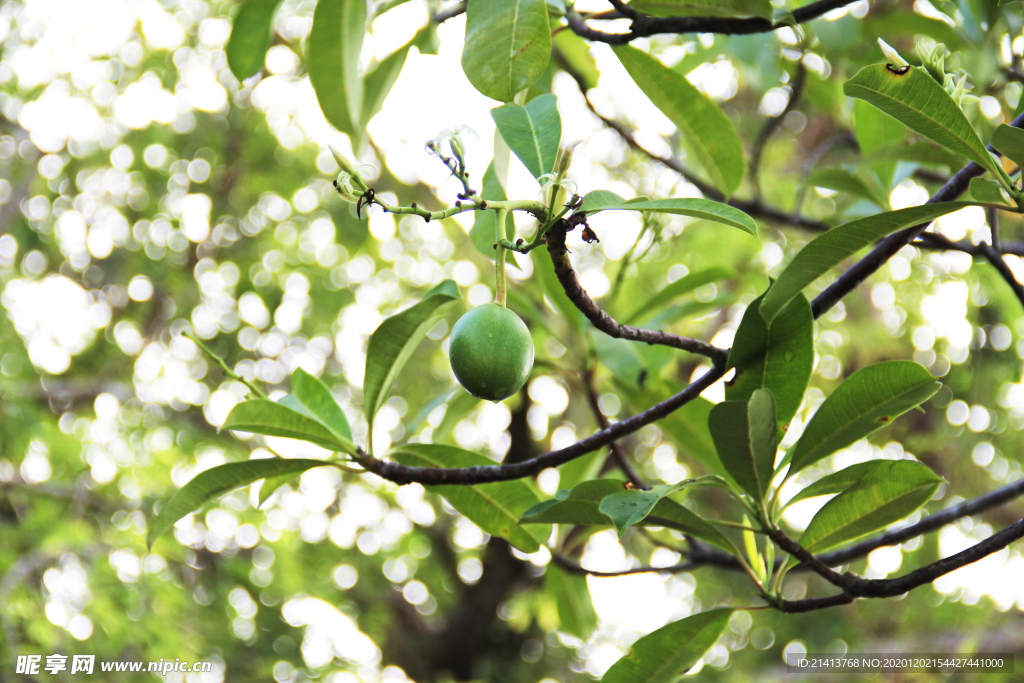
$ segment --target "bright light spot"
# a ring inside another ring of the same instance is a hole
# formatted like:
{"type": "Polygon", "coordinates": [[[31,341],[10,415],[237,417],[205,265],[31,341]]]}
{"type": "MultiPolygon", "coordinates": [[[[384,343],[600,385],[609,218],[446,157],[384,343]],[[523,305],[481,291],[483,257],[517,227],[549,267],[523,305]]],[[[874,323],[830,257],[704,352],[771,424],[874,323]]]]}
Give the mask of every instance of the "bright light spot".
{"type": "Polygon", "coordinates": [[[104,327],[109,320],[109,307],[106,303],[93,305],[87,292],[74,281],[59,275],[52,275],[41,281],[15,279],[8,283],[0,300],[7,309],[16,329],[26,344],[32,364],[51,374],[61,374],[69,368],[72,356],[82,352],[92,343],[96,329],[104,327]],[[99,308],[105,308],[105,315],[99,308]]]}
{"type": "Polygon", "coordinates": [[[561,415],[569,405],[569,395],[564,386],[557,380],[549,376],[541,376],[530,382],[529,389],[529,395],[533,401],[540,405],[552,416],[561,415]]]}
{"type": "Polygon", "coordinates": [[[203,242],[208,236],[210,231],[210,215],[212,208],[212,200],[206,194],[187,194],[182,198],[180,208],[182,230],[187,238],[191,241],[197,243],[203,242]]]}

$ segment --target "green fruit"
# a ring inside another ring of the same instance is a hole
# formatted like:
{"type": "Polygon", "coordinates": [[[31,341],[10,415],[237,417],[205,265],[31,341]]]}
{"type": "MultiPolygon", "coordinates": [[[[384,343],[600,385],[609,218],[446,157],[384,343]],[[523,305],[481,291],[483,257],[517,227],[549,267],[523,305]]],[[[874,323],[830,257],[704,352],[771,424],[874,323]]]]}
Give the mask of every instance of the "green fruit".
{"type": "Polygon", "coordinates": [[[514,312],[497,304],[491,303],[474,308],[459,319],[452,330],[449,355],[452,368],[460,384],[471,394],[479,398],[496,402],[511,396],[521,388],[529,377],[534,361],[534,344],[528,328],[514,312]]]}

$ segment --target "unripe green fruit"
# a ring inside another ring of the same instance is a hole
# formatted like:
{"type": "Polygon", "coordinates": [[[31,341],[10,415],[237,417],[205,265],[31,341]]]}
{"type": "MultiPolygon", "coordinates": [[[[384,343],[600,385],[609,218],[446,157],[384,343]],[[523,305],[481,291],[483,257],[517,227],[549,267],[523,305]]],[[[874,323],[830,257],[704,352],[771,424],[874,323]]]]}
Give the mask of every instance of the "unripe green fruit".
{"type": "Polygon", "coordinates": [[[452,330],[449,355],[452,368],[460,384],[471,394],[479,398],[496,402],[511,396],[521,388],[529,377],[534,361],[534,345],[529,330],[519,316],[505,307],[491,303],[474,308],[459,319],[452,330]]]}

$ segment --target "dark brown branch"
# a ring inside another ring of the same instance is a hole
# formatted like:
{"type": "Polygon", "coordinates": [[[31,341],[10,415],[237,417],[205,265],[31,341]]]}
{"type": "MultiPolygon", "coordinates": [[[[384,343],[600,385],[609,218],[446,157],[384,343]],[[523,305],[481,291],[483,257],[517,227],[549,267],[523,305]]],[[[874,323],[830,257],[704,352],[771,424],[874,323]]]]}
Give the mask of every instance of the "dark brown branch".
{"type": "Polygon", "coordinates": [[[1024,306],[1024,286],[1018,281],[999,251],[990,244],[986,243],[982,243],[977,246],[981,253],[996,269],[1011,288],[1014,294],[1024,306]]]}
{"type": "Polygon", "coordinates": [[[463,1],[464,2],[459,2],[439,11],[432,16],[432,21],[436,23],[442,23],[450,19],[465,13],[467,2],[463,1]]]}
{"type": "Polygon", "coordinates": [[[929,584],[939,577],[975,562],[1004,548],[1024,536],[1024,518],[992,535],[987,539],[961,552],[943,559],[894,579],[882,579],[870,580],[848,573],[843,575],[844,583],[844,592],[859,597],[877,598],[896,597],[923,585],[929,584]]]}
{"type": "Polygon", "coordinates": [[[842,575],[834,571],[779,529],[770,530],[767,535],[788,553],[799,559],[813,571],[830,583],[842,589],[845,594],[852,597],[875,598],[895,597],[927,584],[946,574],[973,563],[1004,548],[1024,536],[1024,518],[958,554],[944,558],[895,579],[867,579],[848,572],[842,575]]]}
{"type": "Polygon", "coordinates": [[[899,544],[938,529],[959,519],[992,509],[1024,495],[1024,478],[993,491],[927,516],[918,522],[903,528],[888,532],[840,550],[824,554],[818,558],[828,566],[838,566],[864,556],[876,548],[899,544]]]}
{"type": "Polygon", "coordinates": [[[803,613],[845,605],[852,603],[856,598],[843,592],[835,595],[821,598],[814,598],[799,600],[785,600],[771,601],[772,606],[781,612],[790,613],[803,613]]]}
{"type": "Polygon", "coordinates": [[[1001,252],[1002,250],[999,232],[999,210],[993,207],[987,207],[986,212],[987,220],[989,224],[991,235],[991,245],[996,252],[1001,252]]]}
{"type": "Polygon", "coordinates": [[[597,329],[612,337],[651,344],[668,346],[708,357],[718,366],[724,366],[729,352],[703,341],[671,334],[662,331],[645,329],[619,323],[597,305],[580,285],[570,261],[565,243],[565,231],[566,221],[559,221],[549,229],[545,237],[548,251],[554,264],[554,270],[567,296],[597,329]]]}
{"type": "MultiPolygon", "coordinates": [[[[615,45],[626,44],[637,38],[666,33],[682,34],[695,33],[711,33],[729,35],[743,35],[770,32],[789,25],[761,18],[695,17],[652,17],[639,13],[620,2],[612,2],[620,14],[632,19],[630,31],[624,34],[611,34],[590,28],[578,12],[570,10],[566,16],[569,27],[578,35],[589,40],[615,45]]],[[[794,10],[791,15],[797,24],[808,22],[832,10],[852,4],[857,0],[820,0],[794,10]]]]}
{"type": "Polygon", "coordinates": [[[524,478],[534,475],[547,468],[559,466],[585,454],[592,452],[665,417],[696,398],[706,389],[724,376],[725,370],[717,365],[674,396],[650,408],[600,431],[569,446],[525,461],[500,465],[452,468],[411,467],[380,460],[361,451],[357,452],[357,459],[366,469],[383,478],[402,485],[415,482],[428,485],[449,484],[467,485],[524,478]]]}
{"type": "MultiPolygon", "coordinates": [[[[833,283],[817,296],[812,303],[812,309],[816,318],[826,312],[880,268],[904,246],[910,243],[927,229],[930,223],[925,223],[901,231],[888,236],[866,256],[836,279],[833,283]]],[[[927,204],[954,200],[966,190],[972,178],[982,175],[985,170],[975,162],[970,162],[956,173],[946,184],[930,197],[927,204]]],[[[1019,128],[1024,126],[1024,113],[1010,124],[1019,128]]],[[[988,150],[996,152],[990,145],[988,150]]]]}

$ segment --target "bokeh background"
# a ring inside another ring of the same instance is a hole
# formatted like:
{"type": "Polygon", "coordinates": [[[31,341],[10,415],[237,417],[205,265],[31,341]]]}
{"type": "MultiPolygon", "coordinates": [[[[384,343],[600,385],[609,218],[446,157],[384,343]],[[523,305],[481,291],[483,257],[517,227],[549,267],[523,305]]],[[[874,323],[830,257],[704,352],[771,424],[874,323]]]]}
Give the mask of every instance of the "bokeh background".
{"type": "MultiPolygon", "coordinates": [[[[227,67],[224,50],[237,3],[199,0],[9,0],[0,7],[0,593],[0,680],[14,680],[13,661],[21,654],[95,654],[100,660],[210,659],[213,674],[170,674],[165,681],[398,682],[407,680],[574,681],[598,677],[642,634],[703,608],[756,602],[742,577],[718,571],[585,579],[599,622],[586,641],[562,631],[547,551],[524,557],[486,535],[425,489],[326,470],[309,472],[257,511],[256,487],[233,492],[184,519],[149,551],[143,539],[155,504],[211,465],[259,457],[327,457],[327,453],[300,442],[216,431],[246,388],[226,377],[180,332],[191,329],[242,374],[281,396],[297,366],[324,378],[344,407],[358,443],[366,438],[361,391],[366,341],[377,325],[446,277],[458,282],[468,308],[493,299],[493,266],[469,241],[470,215],[430,223],[371,211],[360,220],[330,187],[338,169],[327,145],[360,159],[363,175],[392,202],[449,205],[460,188],[423,144],[463,125],[471,177],[482,178],[493,149],[492,102],[471,87],[459,67],[465,17],[432,24],[433,2],[377,3],[362,57],[367,66],[391,53],[428,25],[437,54],[416,47],[360,150],[324,121],[302,62],[315,2],[284,0],[262,73],[240,84],[227,67]]],[[[751,37],[667,36],[637,41],[722,104],[750,148],[765,120],[786,113],[764,152],[759,181],[765,202],[827,222],[922,203],[958,165],[898,162],[885,207],[805,182],[815,165],[858,167],[853,108],[840,85],[862,65],[881,61],[879,35],[907,54],[922,35],[956,49],[981,101],[966,108],[984,137],[1011,117],[1021,97],[1022,10],[1012,2],[858,1],[806,26],[806,43],[791,29],[751,37]],[[798,68],[807,78],[799,101],[788,107],[798,68]]],[[[924,410],[824,461],[818,474],[868,459],[917,457],[949,480],[929,509],[939,509],[1020,477],[1024,412],[1020,305],[991,268],[965,254],[908,248],[817,324],[813,385],[786,439],[791,444],[818,403],[852,370],[882,360],[913,357],[946,384],[924,410]]],[[[601,414],[614,421],[675,392],[706,366],[664,348],[623,349],[574,328],[546,296],[532,258],[517,256],[512,303],[532,327],[539,358],[527,390],[500,405],[473,400],[454,383],[445,351],[452,315],[430,332],[375,422],[376,449],[407,439],[451,443],[501,459],[563,447],[598,428],[586,394],[593,388],[601,414]],[[642,386],[621,381],[622,357],[648,371],[642,386]]],[[[698,668],[706,680],[776,680],[784,677],[783,652],[1021,650],[1024,560],[1012,547],[896,601],[870,602],[809,615],[741,613],[698,668]]],[[[691,272],[719,266],[734,274],[663,310],[660,325],[728,347],[745,307],[812,234],[783,224],[761,223],[762,240],[684,218],[645,223],[640,216],[610,211],[590,221],[601,243],[568,242],[583,286],[613,312],[628,313],[655,290],[691,272]]],[[[606,45],[589,50],[602,76],[585,98],[574,79],[554,66],[533,89],[557,94],[565,147],[576,145],[570,176],[582,192],[605,188],[626,196],[701,196],[694,184],[635,151],[598,116],[620,121],[653,153],[687,158],[673,125],[632,84],[606,45]]],[[[957,551],[1020,517],[1019,502],[899,546],[879,549],[853,568],[877,579],[957,551]]],[[[648,426],[623,442],[647,478],[674,482],[701,471],[684,424],[648,426]]],[[[607,571],[679,562],[680,554],[637,533],[622,542],[606,530],[587,539],[582,566],[607,571]]],[[[991,231],[984,210],[967,209],[939,220],[934,229],[953,240],[986,241],[991,231]]],[[[543,472],[536,483],[548,495],[605,457],[598,453],[571,473],[543,472]]],[[[533,199],[541,188],[514,160],[508,195],[533,199]]],[[[823,500],[794,505],[785,520],[799,531],[823,500]]],[[[787,596],[821,595],[817,581],[793,575],[787,596]]],[[[1020,238],[1021,220],[1003,215],[1003,239],[1020,238]]],[[[728,515],[710,499],[701,501],[710,516],[728,515]]],[[[1009,266],[1024,281],[1024,263],[1007,255],[1009,266]]],[[[517,228],[527,237],[536,226],[517,216],[517,228]]],[[[589,0],[577,8],[606,10],[605,2],[589,0]]],[[[704,394],[721,401],[720,384],[704,394]]]]}

